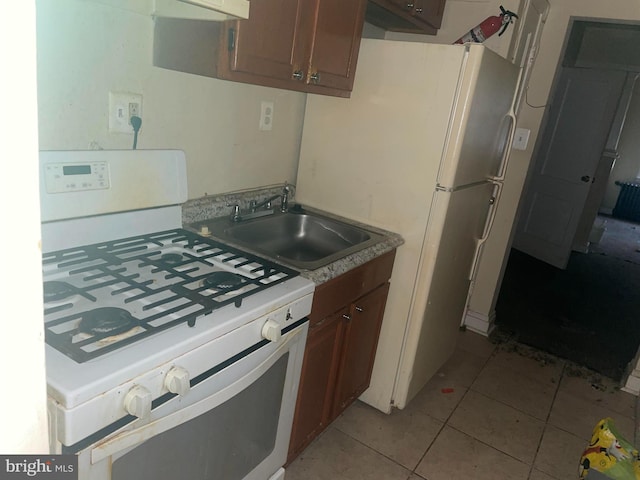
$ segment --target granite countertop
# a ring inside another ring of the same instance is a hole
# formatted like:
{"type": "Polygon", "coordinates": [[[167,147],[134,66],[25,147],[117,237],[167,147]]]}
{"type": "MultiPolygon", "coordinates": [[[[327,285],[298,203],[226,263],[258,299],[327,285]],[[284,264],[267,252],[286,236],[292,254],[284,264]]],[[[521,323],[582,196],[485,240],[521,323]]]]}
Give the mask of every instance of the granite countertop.
{"type": "MultiPolygon", "coordinates": [[[[305,270],[289,266],[300,272],[301,276],[310,279],[317,285],[324,283],[348,271],[396,248],[404,243],[402,237],[395,233],[378,228],[320,210],[310,206],[304,205],[305,210],[360,227],[381,235],[381,241],[375,244],[337,260],[327,265],[314,270],[305,270]]],[[[251,200],[261,201],[265,198],[279,193],[282,189],[281,185],[245,191],[204,197],[186,202],[182,207],[183,225],[188,228],[195,231],[199,230],[199,223],[230,215],[230,205],[238,204],[241,209],[247,209],[251,200]]],[[[294,205],[296,201],[292,199],[290,205],[294,205]]],[[[260,253],[252,252],[260,256],[266,256],[260,253]]],[[[224,243],[230,243],[226,239],[224,243]]],[[[277,201],[273,203],[277,205],[277,201]]]]}

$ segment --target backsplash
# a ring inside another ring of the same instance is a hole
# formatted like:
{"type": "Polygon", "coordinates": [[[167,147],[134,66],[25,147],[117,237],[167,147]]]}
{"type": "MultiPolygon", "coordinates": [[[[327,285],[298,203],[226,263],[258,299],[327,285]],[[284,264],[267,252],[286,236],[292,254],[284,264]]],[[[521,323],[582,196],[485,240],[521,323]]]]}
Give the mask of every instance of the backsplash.
{"type": "MultiPolygon", "coordinates": [[[[182,205],[182,218],[183,224],[187,224],[214,218],[232,215],[232,205],[239,205],[241,210],[245,210],[249,208],[249,204],[253,200],[259,203],[267,198],[281,193],[285,183],[281,185],[277,185],[261,187],[254,189],[226,193],[201,197],[193,200],[189,200],[182,205]]],[[[295,195],[295,186],[289,197],[292,206],[295,195]]],[[[279,200],[275,200],[272,205],[279,206],[279,200]]]]}

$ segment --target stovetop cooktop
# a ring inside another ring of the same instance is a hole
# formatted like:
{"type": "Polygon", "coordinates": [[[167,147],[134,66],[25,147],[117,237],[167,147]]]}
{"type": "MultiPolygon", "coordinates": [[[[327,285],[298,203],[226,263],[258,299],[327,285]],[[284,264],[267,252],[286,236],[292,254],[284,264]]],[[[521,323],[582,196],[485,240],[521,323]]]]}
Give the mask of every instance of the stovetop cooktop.
{"type": "Polygon", "coordinates": [[[47,253],[43,255],[45,337],[48,344],[79,363],[85,362],[182,323],[192,326],[204,315],[215,314],[215,310],[231,305],[241,310],[244,298],[297,276],[298,272],[270,261],[241,251],[183,229],[174,229],[156,233],[47,253]]]}

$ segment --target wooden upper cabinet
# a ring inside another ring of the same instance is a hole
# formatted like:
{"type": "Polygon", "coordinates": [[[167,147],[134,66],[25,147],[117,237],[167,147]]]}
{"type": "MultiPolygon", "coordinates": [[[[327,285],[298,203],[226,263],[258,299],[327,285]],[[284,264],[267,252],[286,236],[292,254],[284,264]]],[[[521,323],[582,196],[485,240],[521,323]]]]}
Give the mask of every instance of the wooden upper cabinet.
{"type": "Polygon", "coordinates": [[[243,75],[262,76],[276,79],[291,80],[293,71],[302,67],[306,53],[299,51],[305,48],[298,39],[298,31],[297,26],[300,21],[301,13],[301,5],[299,0],[258,0],[251,3],[250,18],[245,20],[228,21],[225,40],[227,51],[222,53],[228,58],[229,76],[232,80],[234,75],[239,75],[241,80],[243,75]]]}
{"type": "Polygon", "coordinates": [[[221,43],[218,76],[225,79],[279,88],[348,97],[352,88],[363,25],[366,0],[351,0],[347,2],[339,0],[255,0],[251,3],[249,20],[228,21],[221,33],[221,43]]]}
{"type": "Polygon", "coordinates": [[[441,27],[445,4],[445,0],[415,0],[415,7],[412,13],[415,17],[423,21],[433,27],[438,29],[441,27]]]}
{"type": "Polygon", "coordinates": [[[314,85],[351,91],[353,84],[364,20],[366,1],[319,0],[317,4],[315,27],[312,48],[310,55],[310,65],[307,83],[314,85]]]}
{"type": "Polygon", "coordinates": [[[366,19],[369,23],[388,30],[402,32],[428,34],[435,35],[441,26],[446,0],[370,0],[367,8],[366,19]]]}

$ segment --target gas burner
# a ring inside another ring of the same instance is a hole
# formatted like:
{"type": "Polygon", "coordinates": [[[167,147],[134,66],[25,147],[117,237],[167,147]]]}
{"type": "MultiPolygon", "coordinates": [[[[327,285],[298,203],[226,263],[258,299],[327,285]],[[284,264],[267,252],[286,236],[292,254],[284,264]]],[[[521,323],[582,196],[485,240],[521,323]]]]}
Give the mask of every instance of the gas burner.
{"type": "Polygon", "coordinates": [[[55,302],[67,298],[76,294],[77,293],[74,287],[66,282],[56,281],[47,281],[43,283],[43,287],[44,303],[55,302]]]}
{"type": "Polygon", "coordinates": [[[224,291],[234,290],[242,286],[246,282],[242,276],[232,273],[223,271],[219,271],[211,274],[203,280],[203,284],[208,287],[224,291]]]}
{"type": "Polygon", "coordinates": [[[138,325],[138,321],[126,310],[114,307],[98,308],[88,311],[83,314],[78,328],[80,332],[93,335],[116,335],[127,331],[138,325]]]}
{"type": "Polygon", "coordinates": [[[176,265],[183,261],[185,259],[184,258],[181,254],[177,253],[166,253],[162,255],[161,254],[160,261],[163,263],[170,266],[172,265],[176,265]]]}

